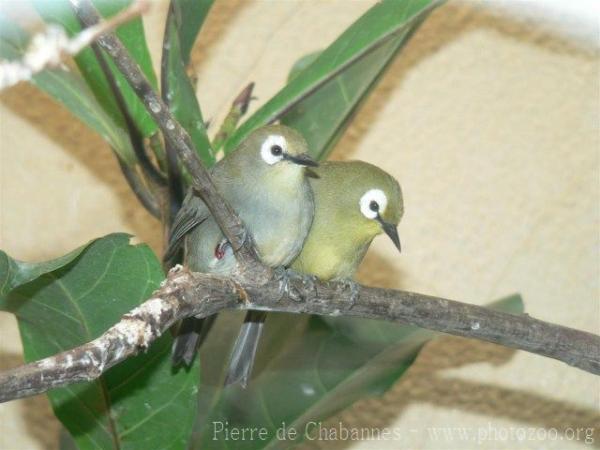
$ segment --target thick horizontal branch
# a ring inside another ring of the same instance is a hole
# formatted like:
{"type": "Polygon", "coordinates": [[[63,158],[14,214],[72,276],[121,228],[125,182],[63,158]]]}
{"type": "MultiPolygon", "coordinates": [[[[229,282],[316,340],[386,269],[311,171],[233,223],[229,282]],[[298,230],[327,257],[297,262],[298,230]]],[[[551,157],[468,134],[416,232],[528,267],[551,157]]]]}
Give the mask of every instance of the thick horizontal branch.
{"type": "Polygon", "coordinates": [[[594,374],[600,374],[600,336],[545,322],[528,316],[510,314],[483,307],[410,292],[358,286],[358,294],[352,292],[346,283],[334,282],[307,282],[303,280],[291,280],[295,300],[286,295],[282,297],[280,281],[273,280],[263,285],[239,283],[234,280],[206,274],[192,273],[179,266],[171,271],[168,278],[149,300],[123,316],[121,321],[95,340],[76,348],[0,374],[0,402],[42,393],[48,390],[78,382],[95,380],[111,367],[147,348],[175,322],[191,316],[206,317],[225,309],[255,310],[369,318],[414,325],[440,332],[482,340],[556,359],[594,374]]]}
{"type": "MultiPolygon", "coordinates": [[[[192,176],[193,186],[199,193],[226,237],[236,252],[236,257],[243,272],[248,273],[249,277],[255,278],[260,277],[264,279],[270,275],[270,271],[264,266],[259,263],[250,235],[242,222],[232,209],[218,192],[207,170],[200,161],[190,137],[186,131],[173,116],[168,107],[154,90],[138,66],[122,43],[111,31],[102,35],[97,41],[100,46],[112,59],[117,68],[123,75],[133,90],[144,104],[148,112],[153,118],[161,130],[166,141],[176,152],[192,176]]],[[[80,21],[91,28],[102,19],[89,0],[71,0],[74,10],[80,21]]]]}

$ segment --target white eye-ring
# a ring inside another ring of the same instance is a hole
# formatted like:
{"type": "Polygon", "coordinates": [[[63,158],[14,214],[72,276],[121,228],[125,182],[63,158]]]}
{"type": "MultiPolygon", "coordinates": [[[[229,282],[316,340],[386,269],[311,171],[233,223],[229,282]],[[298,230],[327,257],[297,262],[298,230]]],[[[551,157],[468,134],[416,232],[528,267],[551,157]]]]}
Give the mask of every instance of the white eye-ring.
{"type": "Polygon", "coordinates": [[[370,189],[362,196],[359,203],[362,214],[369,219],[375,219],[379,214],[383,214],[387,206],[388,201],[386,196],[382,190],[378,189],[370,189]]]}
{"type": "Polygon", "coordinates": [[[282,160],[287,149],[287,143],[284,137],[280,135],[269,135],[262,145],[261,148],[261,156],[266,163],[272,165],[282,160]]]}

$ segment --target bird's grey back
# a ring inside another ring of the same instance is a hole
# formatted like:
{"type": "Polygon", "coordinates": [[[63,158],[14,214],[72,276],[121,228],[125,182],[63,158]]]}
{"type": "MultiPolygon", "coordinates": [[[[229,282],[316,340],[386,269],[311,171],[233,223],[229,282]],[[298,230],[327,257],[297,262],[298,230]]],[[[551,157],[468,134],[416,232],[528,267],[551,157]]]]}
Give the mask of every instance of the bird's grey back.
{"type": "MultiPolygon", "coordinates": [[[[251,173],[243,173],[243,168],[233,159],[227,167],[222,162],[216,165],[211,172],[217,188],[247,226],[252,234],[262,260],[266,264],[273,267],[288,265],[299,252],[311,226],[313,215],[313,200],[311,188],[303,173],[294,190],[281,190],[271,185],[269,177],[260,172],[261,167],[251,173]]],[[[215,251],[224,238],[218,226],[199,196],[186,199],[191,207],[198,208],[196,213],[207,218],[190,232],[186,240],[187,262],[191,270],[228,275],[235,269],[235,260],[231,247],[225,246],[223,256],[219,259],[215,251]]]]}

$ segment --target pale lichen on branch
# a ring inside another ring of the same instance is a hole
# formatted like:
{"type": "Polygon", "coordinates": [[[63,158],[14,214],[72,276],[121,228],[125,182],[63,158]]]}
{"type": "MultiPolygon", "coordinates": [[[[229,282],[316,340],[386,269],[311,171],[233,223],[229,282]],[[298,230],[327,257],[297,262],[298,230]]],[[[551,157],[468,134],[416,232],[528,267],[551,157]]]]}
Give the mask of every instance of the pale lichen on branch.
{"type": "Polygon", "coordinates": [[[144,13],[149,9],[150,3],[146,0],[139,0],[109,20],[103,21],[92,27],[86,28],[71,39],[61,26],[52,24],[47,26],[45,30],[33,36],[25,52],[20,60],[6,61],[0,61],[0,90],[14,85],[22,81],[28,81],[36,74],[47,68],[53,68],[61,66],[65,57],[75,55],[88,46],[102,34],[144,13]]]}

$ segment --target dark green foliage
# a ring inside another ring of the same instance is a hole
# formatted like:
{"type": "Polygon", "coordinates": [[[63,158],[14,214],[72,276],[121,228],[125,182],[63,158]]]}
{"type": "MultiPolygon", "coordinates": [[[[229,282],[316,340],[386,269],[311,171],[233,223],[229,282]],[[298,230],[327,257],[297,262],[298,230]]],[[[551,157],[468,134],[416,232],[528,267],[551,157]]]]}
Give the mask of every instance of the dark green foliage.
{"type": "MultiPolygon", "coordinates": [[[[1,291],[0,308],[17,316],[27,362],[34,361],[80,345],[97,337],[118,321],[122,315],[147,299],[164,277],[159,261],[146,245],[129,245],[129,235],[115,234],[94,241],[56,260],[35,264],[28,264],[13,260],[4,253],[0,253],[0,286],[5,286],[1,291]]],[[[198,363],[188,372],[172,373],[170,362],[171,337],[165,334],[147,351],[113,368],[95,382],[74,385],[52,391],[48,394],[56,414],[73,436],[80,449],[123,449],[156,448],[183,449],[186,445],[196,406],[194,397],[199,371],[198,363]]]]}

